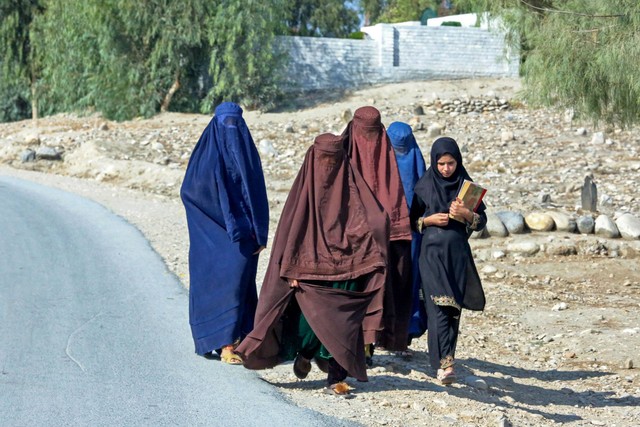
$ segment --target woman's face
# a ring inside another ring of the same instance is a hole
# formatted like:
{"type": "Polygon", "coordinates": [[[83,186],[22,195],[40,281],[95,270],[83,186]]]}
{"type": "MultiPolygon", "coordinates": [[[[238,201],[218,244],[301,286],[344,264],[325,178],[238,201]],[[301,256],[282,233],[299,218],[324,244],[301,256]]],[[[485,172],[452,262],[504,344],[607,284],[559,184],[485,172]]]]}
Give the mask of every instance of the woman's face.
{"type": "Polygon", "coordinates": [[[439,173],[445,178],[447,178],[453,175],[457,167],[457,162],[451,154],[446,153],[440,157],[437,161],[437,168],[439,173]]]}

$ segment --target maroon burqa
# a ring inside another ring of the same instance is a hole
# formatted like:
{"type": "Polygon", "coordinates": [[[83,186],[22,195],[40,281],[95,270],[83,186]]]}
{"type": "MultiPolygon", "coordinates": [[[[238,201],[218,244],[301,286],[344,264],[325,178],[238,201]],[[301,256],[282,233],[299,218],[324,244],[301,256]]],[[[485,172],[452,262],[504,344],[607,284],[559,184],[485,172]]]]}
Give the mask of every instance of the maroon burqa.
{"type": "Polygon", "coordinates": [[[380,346],[390,350],[406,350],[412,303],[412,294],[411,255],[410,250],[411,232],[408,208],[394,151],[381,120],[380,112],[372,106],[367,106],[356,109],[352,120],[342,135],[351,163],[362,175],[377,199],[390,218],[390,242],[388,252],[388,281],[383,292],[377,295],[367,313],[364,323],[366,343],[377,342],[380,346]],[[382,331],[376,334],[366,333],[369,331],[382,331]],[[385,307],[382,313],[378,310],[381,306],[385,307]]]}
{"type": "Polygon", "coordinates": [[[360,172],[389,217],[390,221],[390,240],[411,240],[411,233],[408,208],[400,175],[394,151],[381,120],[380,112],[375,108],[368,105],[357,109],[354,114],[353,120],[349,123],[343,135],[351,164],[360,172]]]}
{"type": "Polygon", "coordinates": [[[313,146],[309,149],[284,206],[275,236],[269,263],[258,301],[254,329],[243,341],[237,349],[244,359],[245,367],[252,369],[270,368],[281,362],[279,355],[281,330],[280,320],[291,298],[295,297],[301,310],[315,334],[339,364],[353,377],[361,381],[367,381],[362,324],[363,318],[374,297],[383,289],[386,278],[387,243],[389,236],[388,219],[361,176],[350,165],[343,148],[341,137],[329,133],[317,137],[313,146]],[[362,293],[314,285],[305,281],[340,281],[358,279],[365,285],[362,293]],[[300,283],[299,288],[290,288],[286,278],[297,279],[300,283]]]}

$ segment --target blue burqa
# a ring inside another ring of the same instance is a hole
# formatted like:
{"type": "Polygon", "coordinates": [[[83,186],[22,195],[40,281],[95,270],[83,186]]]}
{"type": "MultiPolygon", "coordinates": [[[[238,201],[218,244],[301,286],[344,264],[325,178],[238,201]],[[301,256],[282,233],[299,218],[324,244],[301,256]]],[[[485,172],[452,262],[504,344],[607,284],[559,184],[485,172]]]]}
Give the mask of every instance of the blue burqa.
{"type": "Polygon", "coordinates": [[[257,300],[256,279],[258,256],[255,252],[262,246],[266,246],[269,220],[266,187],[260,159],[255,145],[242,115],[242,109],[234,103],[222,103],[216,108],[214,116],[202,134],[191,156],[181,189],[181,197],[185,207],[190,239],[189,260],[190,284],[189,315],[196,353],[204,355],[242,338],[252,330],[257,300]]]}
{"type": "MultiPolygon", "coordinates": [[[[409,209],[412,202],[415,184],[425,172],[426,168],[423,156],[417,144],[411,128],[408,124],[400,122],[393,122],[386,130],[395,153],[401,179],[409,209]]],[[[421,282],[418,264],[422,235],[412,231],[412,242],[411,247],[413,292],[412,315],[409,328],[409,338],[415,338],[423,335],[427,328],[427,317],[424,303],[420,299],[421,282]]]]}

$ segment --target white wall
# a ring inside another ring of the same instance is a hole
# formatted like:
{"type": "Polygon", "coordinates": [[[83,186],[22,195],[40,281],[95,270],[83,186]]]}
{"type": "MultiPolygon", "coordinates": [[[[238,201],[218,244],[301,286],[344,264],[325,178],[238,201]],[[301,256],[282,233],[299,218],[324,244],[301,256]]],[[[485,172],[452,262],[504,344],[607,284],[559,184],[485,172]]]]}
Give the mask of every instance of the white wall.
{"type": "Polygon", "coordinates": [[[291,89],[306,90],[340,88],[354,88],[372,84],[444,78],[499,77],[516,77],[519,71],[519,56],[517,52],[510,52],[505,42],[503,33],[475,27],[422,26],[415,23],[381,24],[361,29],[368,35],[365,40],[300,37],[281,37],[278,42],[291,55],[287,73],[291,89]]]}

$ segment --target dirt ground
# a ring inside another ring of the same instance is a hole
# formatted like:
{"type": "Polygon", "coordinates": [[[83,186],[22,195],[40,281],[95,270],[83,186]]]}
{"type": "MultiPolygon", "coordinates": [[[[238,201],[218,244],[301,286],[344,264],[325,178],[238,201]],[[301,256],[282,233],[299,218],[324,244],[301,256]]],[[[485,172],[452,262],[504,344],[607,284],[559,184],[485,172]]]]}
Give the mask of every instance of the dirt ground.
{"type": "MultiPolygon", "coordinates": [[[[293,403],[363,425],[414,426],[531,426],[565,425],[640,426],[640,275],[640,241],[553,231],[471,240],[487,298],[487,307],[483,313],[463,313],[457,356],[460,382],[448,388],[438,385],[428,364],[426,336],[412,342],[413,358],[408,359],[383,352],[377,353],[368,383],[351,382],[356,398],[342,399],[323,394],[324,376],[315,367],[305,381],[296,380],[289,363],[261,373],[262,378],[280,389],[293,403]],[[542,249],[529,257],[508,249],[516,241],[539,245],[542,249]],[[575,250],[570,255],[554,255],[543,249],[553,244],[571,245],[575,250]]],[[[166,114],[147,120],[113,123],[96,116],[84,117],[68,115],[0,125],[0,173],[67,190],[96,201],[138,227],[167,264],[168,270],[188,286],[188,238],[183,210],[177,192],[193,145],[211,117],[200,115],[166,114]],[[63,161],[19,162],[21,151],[41,145],[63,148],[63,161]]],[[[325,94],[300,100],[283,110],[270,113],[248,112],[244,114],[258,146],[269,148],[268,140],[278,154],[263,157],[272,213],[271,238],[285,197],[313,135],[323,131],[341,132],[344,112],[362,105],[375,105],[388,116],[410,121],[415,104],[461,96],[494,96],[517,100],[518,80],[480,80],[425,82],[382,86],[346,94],[325,94]]],[[[546,152],[539,149],[545,138],[540,136],[540,124],[557,113],[532,111],[522,107],[507,120],[501,116],[445,117],[434,115],[423,122],[444,122],[450,132],[462,134],[491,154],[507,124],[523,119],[531,121],[514,131],[522,141],[534,141],[532,150],[517,152],[522,169],[503,164],[492,186],[505,186],[521,177],[534,184],[538,178],[526,164],[536,164],[546,152]]],[[[497,201],[492,208],[520,207],[528,210],[538,187],[497,201]]],[[[614,204],[635,209],[639,200],[626,190],[614,192],[614,204]]],[[[563,130],[562,119],[547,120],[558,126],[541,131],[547,135],[558,133],[571,144],[574,128],[563,130]]],[[[558,182],[550,193],[559,200],[575,190],[558,188],[564,183],[558,182]]],[[[268,259],[267,254],[261,257],[258,284],[262,280],[268,259]]],[[[423,152],[427,152],[427,135],[417,133],[423,152]]],[[[595,170],[596,177],[615,176],[610,169],[595,170]]],[[[637,181],[640,174],[634,168],[630,179],[637,181]]],[[[602,148],[616,152],[616,144],[602,148]]],[[[628,152],[628,145],[619,150],[628,152]]]]}

